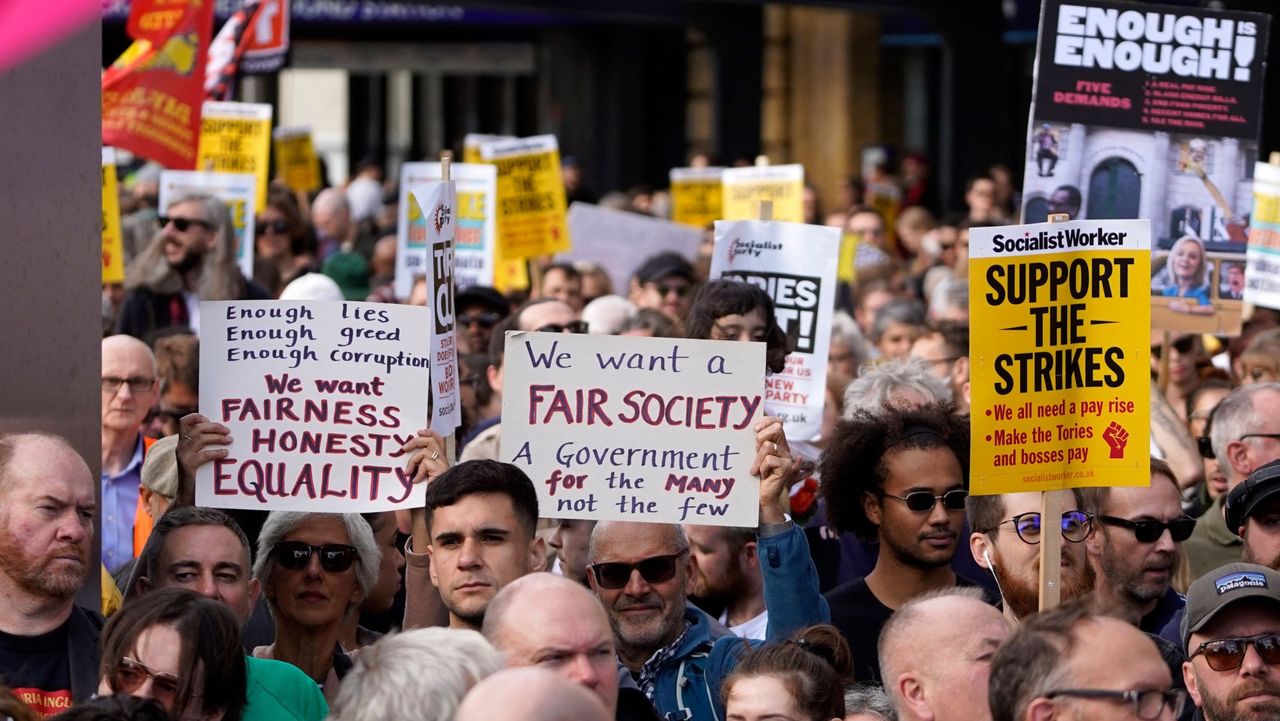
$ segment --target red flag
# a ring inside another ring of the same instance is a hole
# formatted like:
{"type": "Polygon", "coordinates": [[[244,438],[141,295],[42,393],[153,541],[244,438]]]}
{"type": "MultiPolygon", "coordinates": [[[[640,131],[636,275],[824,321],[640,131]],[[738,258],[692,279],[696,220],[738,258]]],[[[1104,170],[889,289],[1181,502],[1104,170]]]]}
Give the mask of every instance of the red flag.
{"type": "Polygon", "coordinates": [[[128,23],[128,30],[135,41],[104,74],[102,82],[103,122],[102,132],[103,144],[123,148],[172,169],[195,169],[206,57],[212,30],[214,0],[193,0],[177,5],[159,0],[134,0],[128,23]]]}

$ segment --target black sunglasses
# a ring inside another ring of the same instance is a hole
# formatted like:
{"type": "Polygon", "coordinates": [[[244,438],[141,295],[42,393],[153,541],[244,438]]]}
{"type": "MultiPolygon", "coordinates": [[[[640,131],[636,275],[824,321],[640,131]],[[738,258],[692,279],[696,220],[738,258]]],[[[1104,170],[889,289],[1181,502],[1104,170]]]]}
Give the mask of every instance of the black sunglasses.
{"type": "MultiPolygon", "coordinates": [[[[1194,335],[1186,335],[1170,343],[1170,347],[1174,350],[1183,355],[1190,353],[1196,345],[1198,338],[1194,335]]],[[[1151,345],[1151,352],[1154,357],[1159,358],[1162,356],[1163,344],[1151,345]]]]}
{"type": "Polygon", "coordinates": [[[159,216],[157,220],[161,228],[167,227],[171,222],[179,232],[185,232],[193,225],[199,225],[207,229],[212,229],[212,225],[205,221],[200,219],[164,216],[159,216]]]}
{"type": "Polygon", "coordinates": [[[457,318],[459,326],[469,326],[473,324],[478,324],[481,328],[490,329],[494,327],[503,317],[497,313],[491,312],[483,312],[475,314],[460,316],[457,318]]]}
{"type": "Polygon", "coordinates": [[[660,296],[664,297],[673,293],[678,297],[682,298],[689,294],[692,290],[691,285],[669,285],[655,282],[651,282],[655,290],[657,290],[660,296]]]}
{"type": "Polygon", "coordinates": [[[1210,668],[1215,671],[1231,671],[1240,667],[1250,645],[1255,648],[1260,658],[1268,665],[1280,665],[1280,633],[1266,633],[1255,636],[1219,639],[1202,642],[1190,655],[1189,660],[1203,653],[1210,668]]]}
{"type": "Polygon", "coordinates": [[[287,233],[289,229],[289,223],[284,220],[277,220],[268,222],[260,221],[255,224],[255,235],[263,235],[269,231],[274,234],[278,234],[282,235],[287,233]]]}
{"type": "Polygon", "coordinates": [[[538,332],[561,333],[567,331],[573,334],[587,334],[590,325],[585,321],[580,320],[576,320],[565,324],[558,324],[554,323],[545,325],[535,329],[538,332]]]}
{"type": "Polygon", "coordinates": [[[882,494],[888,498],[892,498],[904,502],[909,510],[916,512],[929,512],[933,510],[937,502],[941,501],[945,509],[953,511],[960,511],[965,510],[965,504],[968,494],[966,490],[956,489],[936,496],[926,491],[919,491],[911,492],[904,496],[896,496],[889,494],[882,494]]]}
{"type": "Polygon", "coordinates": [[[278,564],[284,568],[291,570],[301,570],[307,566],[313,553],[318,553],[321,567],[326,571],[336,573],[348,570],[357,558],[357,549],[353,546],[341,544],[327,544],[316,546],[297,541],[281,541],[274,546],[273,553],[278,564]]]}
{"type": "Polygon", "coordinates": [[[1179,543],[1187,540],[1192,534],[1196,525],[1196,519],[1187,517],[1180,518],[1165,522],[1153,520],[1134,521],[1127,519],[1106,515],[1100,515],[1097,519],[1108,525],[1123,527],[1132,531],[1139,543],[1153,543],[1159,540],[1165,530],[1169,530],[1172,540],[1179,543]]]}
{"type": "Polygon", "coordinates": [[[607,589],[622,589],[630,582],[632,570],[638,570],[645,581],[650,584],[662,583],[670,580],[676,576],[678,560],[689,552],[685,549],[674,554],[651,557],[635,563],[612,562],[595,564],[590,566],[599,587],[607,589]]]}
{"type": "MultiPolygon", "coordinates": [[[[1063,538],[1069,542],[1076,543],[1084,541],[1088,536],[1092,528],[1092,517],[1087,513],[1077,510],[1063,512],[1061,519],[1061,526],[1063,538]]],[[[1040,542],[1041,530],[1041,514],[1037,512],[1027,512],[1012,517],[997,524],[997,528],[1001,525],[1008,523],[1013,525],[1019,539],[1023,542],[1034,546],[1040,542]]]]}

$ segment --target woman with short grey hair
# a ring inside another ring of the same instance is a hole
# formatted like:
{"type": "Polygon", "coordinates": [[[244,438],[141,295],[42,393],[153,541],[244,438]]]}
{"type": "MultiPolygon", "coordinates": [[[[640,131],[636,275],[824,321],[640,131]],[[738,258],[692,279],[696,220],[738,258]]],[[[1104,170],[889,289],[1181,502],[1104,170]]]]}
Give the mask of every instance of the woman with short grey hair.
{"type": "Polygon", "coordinates": [[[255,648],[253,656],[291,662],[321,685],[330,704],[336,697],[340,681],[353,663],[338,643],[344,619],[357,610],[377,581],[381,554],[368,523],[358,514],[279,512],[270,513],[259,535],[254,574],[276,623],[275,643],[255,648]]]}

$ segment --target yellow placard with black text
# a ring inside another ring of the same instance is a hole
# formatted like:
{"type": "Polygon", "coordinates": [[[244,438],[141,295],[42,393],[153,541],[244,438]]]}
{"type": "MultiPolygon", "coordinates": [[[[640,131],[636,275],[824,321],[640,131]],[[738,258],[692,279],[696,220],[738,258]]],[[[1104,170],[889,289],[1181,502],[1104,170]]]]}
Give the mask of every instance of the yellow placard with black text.
{"type": "Polygon", "coordinates": [[[272,106],[268,104],[205,101],[203,107],[196,169],[200,171],[240,174],[254,174],[256,182],[256,207],[265,207],[268,181],[271,139],[272,106]]]}
{"type": "Polygon", "coordinates": [[[103,147],[101,155],[102,185],[102,284],[124,283],[124,271],[123,246],[118,192],[115,148],[103,147]]]}
{"type": "Polygon", "coordinates": [[[561,172],[557,140],[552,134],[527,138],[489,143],[481,147],[483,161],[497,166],[497,222],[498,238],[496,258],[500,261],[527,258],[568,251],[571,247],[566,218],[566,198],[561,172]]]}
{"type": "Polygon", "coordinates": [[[1150,365],[1149,360],[1150,298],[1150,223],[1146,220],[1105,220],[979,228],[970,231],[971,494],[982,495],[1099,486],[1144,486],[1149,484],[1150,365]]]}
{"type": "Polygon", "coordinates": [[[747,220],[762,219],[762,201],[772,202],[770,220],[800,223],[804,223],[803,198],[804,172],[802,164],[773,166],[757,166],[727,169],[723,172],[722,220],[747,220]]]}
{"type": "Polygon", "coordinates": [[[701,229],[706,229],[717,220],[722,219],[723,196],[722,177],[725,168],[715,167],[704,168],[672,168],[669,174],[673,221],[701,229]]]}

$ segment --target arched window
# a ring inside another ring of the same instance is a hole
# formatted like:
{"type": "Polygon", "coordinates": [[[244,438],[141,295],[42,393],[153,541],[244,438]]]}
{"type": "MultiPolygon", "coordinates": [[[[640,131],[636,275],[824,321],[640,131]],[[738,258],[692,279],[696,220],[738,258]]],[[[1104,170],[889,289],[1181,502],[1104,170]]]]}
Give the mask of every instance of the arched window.
{"type": "Polygon", "coordinates": [[[1133,164],[1121,158],[1113,157],[1105,160],[1095,168],[1090,178],[1088,200],[1088,217],[1092,219],[1129,219],[1138,217],[1141,186],[1141,177],[1133,164]]]}

